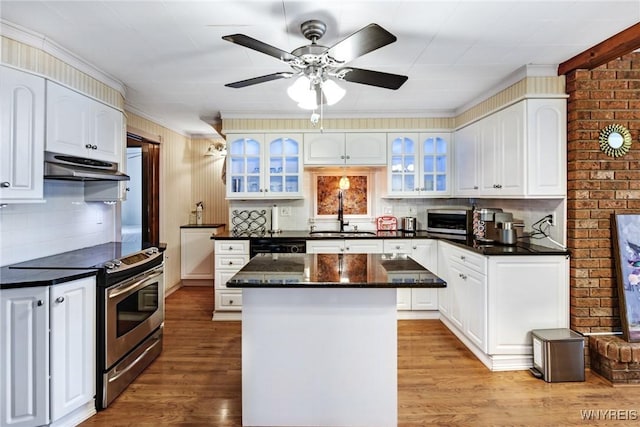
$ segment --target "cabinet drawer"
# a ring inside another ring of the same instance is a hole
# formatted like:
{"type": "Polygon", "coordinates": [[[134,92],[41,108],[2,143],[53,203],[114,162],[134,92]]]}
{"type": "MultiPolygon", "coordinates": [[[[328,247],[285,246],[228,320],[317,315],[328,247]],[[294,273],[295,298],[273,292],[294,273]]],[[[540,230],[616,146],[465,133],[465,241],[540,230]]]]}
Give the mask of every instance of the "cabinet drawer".
{"type": "Polygon", "coordinates": [[[226,240],[222,241],[215,241],[215,250],[216,254],[249,254],[249,241],[244,240],[240,241],[234,240],[226,240]]]}
{"type": "Polygon", "coordinates": [[[456,248],[450,252],[449,259],[452,262],[456,262],[465,266],[481,274],[486,275],[487,273],[487,266],[486,257],[482,255],[469,251],[461,249],[456,248]]]}
{"type": "Polygon", "coordinates": [[[227,291],[220,293],[220,305],[219,305],[221,309],[235,309],[239,310],[242,305],[242,295],[241,291],[239,292],[231,292],[227,291]]]}
{"type": "Polygon", "coordinates": [[[237,271],[249,261],[249,256],[241,254],[233,255],[223,255],[221,256],[216,254],[215,259],[215,268],[218,269],[234,270],[237,271]]]}
{"type": "Polygon", "coordinates": [[[215,278],[215,285],[216,289],[227,289],[226,284],[237,272],[237,268],[232,270],[224,270],[216,271],[215,278]]]}
{"type": "Polygon", "coordinates": [[[389,240],[385,239],[383,242],[383,247],[384,253],[395,253],[410,254],[412,251],[411,240],[409,239],[405,240],[401,239],[395,240],[389,240]]]}

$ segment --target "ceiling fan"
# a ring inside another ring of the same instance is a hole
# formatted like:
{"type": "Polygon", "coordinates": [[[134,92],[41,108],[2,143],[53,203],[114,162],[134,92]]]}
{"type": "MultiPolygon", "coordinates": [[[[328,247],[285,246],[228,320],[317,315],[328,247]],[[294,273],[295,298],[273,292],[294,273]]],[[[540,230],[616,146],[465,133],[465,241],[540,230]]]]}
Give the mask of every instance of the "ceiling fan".
{"type": "Polygon", "coordinates": [[[297,76],[302,77],[290,88],[289,95],[296,100],[291,91],[294,86],[306,86],[306,90],[315,96],[310,107],[304,105],[303,101],[299,100],[299,107],[312,109],[319,104],[332,103],[327,90],[337,86],[330,78],[395,90],[401,87],[408,77],[406,76],[346,66],[346,63],[358,57],[396,41],[396,37],[380,26],[374,23],[366,26],[330,47],[320,45],[316,42],[326,33],[326,24],[319,20],[308,20],[301,24],[301,31],[305,38],[311,41],[311,44],[295,49],[290,53],[243,34],[223,35],[224,40],[273,56],[291,67],[293,71],[279,72],[230,83],[224,86],[235,88],[240,88],[260,83],[297,76]]]}

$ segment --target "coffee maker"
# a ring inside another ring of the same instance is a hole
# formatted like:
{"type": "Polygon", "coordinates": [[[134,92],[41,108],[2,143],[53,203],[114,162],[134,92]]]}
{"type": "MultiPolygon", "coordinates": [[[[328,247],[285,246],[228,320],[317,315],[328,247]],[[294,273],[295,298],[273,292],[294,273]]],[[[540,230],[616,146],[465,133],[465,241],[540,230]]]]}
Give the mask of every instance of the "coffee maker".
{"type": "MultiPolygon", "coordinates": [[[[480,242],[495,243],[509,245],[515,245],[519,236],[519,232],[523,227],[524,224],[520,221],[514,221],[513,214],[509,212],[504,212],[499,208],[486,208],[478,210],[478,230],[482,231],[481,235],[475,235],[476,240],[480,242]]],[[[474,223],[474,235],[476,229],[474,223]]]]}

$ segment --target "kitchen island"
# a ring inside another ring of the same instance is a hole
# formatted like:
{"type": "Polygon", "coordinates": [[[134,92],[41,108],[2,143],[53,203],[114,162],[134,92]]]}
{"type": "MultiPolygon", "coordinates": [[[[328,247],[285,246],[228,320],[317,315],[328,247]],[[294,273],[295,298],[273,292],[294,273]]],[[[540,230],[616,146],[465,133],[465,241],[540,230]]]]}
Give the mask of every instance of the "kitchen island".
{"type": "Polygon", "coordinates": [[[254,257],[226,283],[229,288],[243,288],[242,335],[242,396],[243,426],[397,426],[397,321],[396,296],[398,287],[446,287],[445,282],[406,255],[392,254],[261,254],[254,257]]]}

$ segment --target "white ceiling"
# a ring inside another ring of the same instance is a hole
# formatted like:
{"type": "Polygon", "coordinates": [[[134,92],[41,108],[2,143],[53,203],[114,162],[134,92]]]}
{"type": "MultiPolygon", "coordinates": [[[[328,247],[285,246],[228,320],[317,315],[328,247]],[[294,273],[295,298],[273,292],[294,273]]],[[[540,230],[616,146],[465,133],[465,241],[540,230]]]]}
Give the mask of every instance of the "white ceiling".
{"type": "Polygon", "coordinates": [[[5,20],[41,34],[123,83],[128,108],[183,134],[213,134],[212,128],[205,121],[238,114],[298,117],[306,116],[285,93],[292,80],[278,80],[239,89],[227,88],[223,84],[281,71],[290,71],[287,65],[274,58],[222,40],[222,35],[242,33],[287,51],[308,44],[298,28],[307,19],[323,19],[328,30],[319,43],[329,46],[370,23],[377,23],[398,37],[397,41],[348,63],[356,67],[407,75],[409,80],[397,91],[346,82],[339,83],[347,90],[346,98],[324,111],[326,116],[416,116],[451,115],[488,93],[516,71],[528,64],[556,66],[577,54],[640,21],[640,0],[529,0],[470,1],[466,0],[365,1],[341,0],[289,1],[21,1],[1,0],[0,16],[5,20]]]}

